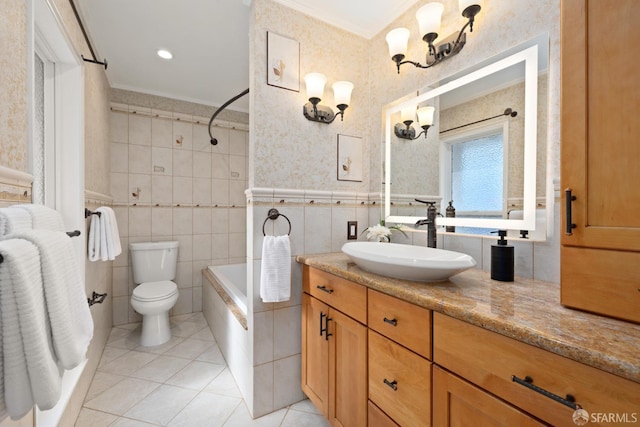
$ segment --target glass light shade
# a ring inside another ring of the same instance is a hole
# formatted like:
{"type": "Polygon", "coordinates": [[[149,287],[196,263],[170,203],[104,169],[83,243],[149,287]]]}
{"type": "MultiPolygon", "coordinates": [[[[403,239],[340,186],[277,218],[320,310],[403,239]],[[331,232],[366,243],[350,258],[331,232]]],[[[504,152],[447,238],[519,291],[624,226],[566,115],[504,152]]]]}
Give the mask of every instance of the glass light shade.
{"type": "Polygon", "coordinates": [[[467,7],[475,5],[482,6],[483,1],[481,0],[459,0],[459,9],[461,14],[467,7]]]}
{"type": "Polygon", "coordinates": [[[407,108],[401,109],[401,120],[403,123],[407,121],[415,121],[415,117],[416,111],[415,107],[411,107],[407,108]]]}
{"type": "Polygon", "coordinates": [[[324,87],[326,83],[326,78],[323,74],[319,73],[308,73],[304,78],[306,86],[307,96],[308,99],[315,98],[322,99],[324,91],[324,87]]]}
{"type": "Polygon", "coordinates": [[[420,34],[421,38],[430,33],[438,33],[441,25],[441,19],[444,8],[443,4],[437,2],[433,2],[421,7],[415,14],[419,24],[420,34]]]}
{"type": "Polygon", "coordinates": [[[352,91],[354,87],[353,83],[346,81],[337,81],[332,85],[334,92],[335,105],[350,105],[350,100],[352,91]]]}
{"type": "Polygon", "coordinates": [[[389,53],[392,58],[396,55],[406,55],[408,42],[409,37],[410,33],[409,29],[400,27],[390,31],[386,36],[386,40],[388,44],[389,49],[389,53]]]}
{"type": "Polygon", "coordinates": [[[417,111],[418,119],[420,126],[431,125],[433,124],[433,119],[434,115],[435,107],[431,106],[427,106],[418,109],[417,111]]]}

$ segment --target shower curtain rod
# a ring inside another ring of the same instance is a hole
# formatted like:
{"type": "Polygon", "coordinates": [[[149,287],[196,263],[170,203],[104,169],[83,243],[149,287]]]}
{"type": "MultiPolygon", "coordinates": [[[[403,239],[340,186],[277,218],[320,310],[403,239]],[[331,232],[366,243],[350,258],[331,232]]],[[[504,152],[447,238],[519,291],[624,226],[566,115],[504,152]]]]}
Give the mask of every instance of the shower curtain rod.
{"type": "Polygon", "coordinates": [[[78,12],[73,0],[68,0],[71,6],[79,26],[86,42],[88,46],[93,59],[88,59],[81,55],[81,57],[84,61],[96,64],[103,65],[106,71],[108,64],[106,58],[102,62],[98,61],[92,46],[78,12]]]}
{"type": "Polygon", "coordinates": [[[489,120],[499,117],[504,116],[516,117],[517,115],[517,111],[514,111],[510,108],[506,108],[503,113],[495,116],[483,119],[462,125],[449,129],[439,132],[441,134],[458,129],[489,120]]]}
{"type": "Polygon", "coordinates": [[[220,107],[216,110],[209,121],[208,128],[209,135],[210,137],[210,141],[212,145],[217,145],[218,143],[217,139],[212,136],[211,130],[212,124],[216,116],[226,108],[230,104],[236,101],[236,100],[249,93],[249,87],[247,89],[227,101],[220,107]]]}

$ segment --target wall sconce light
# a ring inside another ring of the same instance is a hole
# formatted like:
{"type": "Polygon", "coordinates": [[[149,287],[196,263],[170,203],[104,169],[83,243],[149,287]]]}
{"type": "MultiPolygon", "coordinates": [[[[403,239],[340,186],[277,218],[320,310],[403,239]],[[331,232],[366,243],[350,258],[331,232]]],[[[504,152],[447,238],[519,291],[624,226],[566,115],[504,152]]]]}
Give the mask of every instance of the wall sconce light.
{"type": "Polygon", "coordinates": [[[409,60],[404,60],[407,52],[407,47],[410,31],[406,28],[398,28],[390,31],[386,36],[390,54],[397,67],[399,75],[401,65],[407,63],[412,64],[418,68],[429,68],[459,53],[466,43],[466,35],[465,30],[468,25],[472,33],[475,16],[480,12],[482,0],[459,0],[459,7],[467,21],[460,31],[451,35],[435,46],[434,42],[437,38],[441,23],[441,19],[444,8],[442,4],[437,2],[429,3],[419,9],[416,14],[422,39],[428,44],[428,51],[425,65],[409,60]]]}
{"type": "Polygon", "coordinates": [[[333,122],[338,115],[343,119],[344,112],[350,103],[351,93],[354,86],[351,82],[345,81],[340,81],[336,82],[332,85],[334,92],[334,98],[339,112],[335,113],[331,108],[320,104],[324,91],[324,87],[326,83],[326,77],[320,73],[309,73],[304,78],[306,84],[307,96],[310,101],[303,106],[303,115],[309,120],[328,124],[333,122]]]}
{"type": "Polygon", "coordinates": [[[411,126],[415,118],[416,111],[414,107],[407,108],[401,110],[401,119],[402,123],[397,123],[394,127],[394,132],[397,137],[403,139],[414,140],[418,138],[424,133],[426,140],[429,127],[433,124],[433,118],[435,110],[435,107],[431,106],[425,106],[417,110],[418,121],[423,131],[416,136],[416,130],[411,126]]]}

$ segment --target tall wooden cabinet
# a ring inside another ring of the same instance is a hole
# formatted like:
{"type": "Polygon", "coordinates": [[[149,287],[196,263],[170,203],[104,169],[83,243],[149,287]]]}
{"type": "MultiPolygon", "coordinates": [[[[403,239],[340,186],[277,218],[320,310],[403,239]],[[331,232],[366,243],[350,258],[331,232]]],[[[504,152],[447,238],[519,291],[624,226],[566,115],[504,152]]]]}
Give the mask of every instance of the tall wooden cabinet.
{"type": "Polygon", "coordinates": [[[561,0],[561,64],[562,106],[561,161],[562,187],[567,190],[562,206],[561,269],[561,303],[568,306],[640,323],[640,118],[640,61],[636,41],[640,40],[640,3],[636,0],[561,0]]]}
{"type": "Polygon", "coordinates": [[[302,320],[302,388],[304,392],[329,421],[333,426],[358,427],[367,425],[367,339],[366,314],[366,288],[362,286],[321,271],[305,267],[303,275],[302,320]]]}

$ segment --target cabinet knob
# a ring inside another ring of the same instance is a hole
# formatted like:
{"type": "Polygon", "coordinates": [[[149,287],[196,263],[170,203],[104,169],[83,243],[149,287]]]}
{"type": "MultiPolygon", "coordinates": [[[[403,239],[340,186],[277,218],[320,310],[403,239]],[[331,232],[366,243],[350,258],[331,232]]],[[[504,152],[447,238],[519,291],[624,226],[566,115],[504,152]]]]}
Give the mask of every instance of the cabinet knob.
{"type": "Polygon", "coordinates": [[[383,381],[384,383],[395,391],[397,391],[397,382],[396,380],[390,381],[385,378],[383,381]]]}
{"type": "Polygon", "coordinates": [[[386,317],[384,317],[383,320],[384,322],[389,324],[395,327],[396,325],[397,327],[397,319],[393,318],[394,319],[389,319],[386,317]]]}

